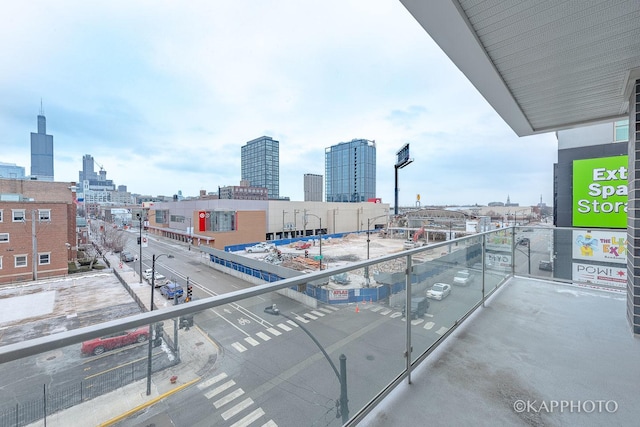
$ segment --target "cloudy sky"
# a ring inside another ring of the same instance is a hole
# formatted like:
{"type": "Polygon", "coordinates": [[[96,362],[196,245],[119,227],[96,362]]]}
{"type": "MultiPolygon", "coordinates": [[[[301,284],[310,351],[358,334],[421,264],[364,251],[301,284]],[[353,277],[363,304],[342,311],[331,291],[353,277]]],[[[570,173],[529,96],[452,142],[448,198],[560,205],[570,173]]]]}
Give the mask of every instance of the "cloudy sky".
{"type": "Polygon", "coordinates": [[[130,192],[154,195],[197,195],[200,190],[217,191],[218,186],[240,184],[240,146],[264,134],[280,141],[280,195],[303,201],[303,174],[324,174],[324,149],[359,137],[375,141],[377,149],[377,196],[393,205],[395,153],[408,142],[414,162],[399,172],[400,205],[415,205],[418,194],[422,205],[457,205],[506,201],[507,196],[524,206],[552,200],[553,163],[558,159],[555,134],[518,138],[464,77],[397,0],[266,0],[126,1],[94,2],[63,0],[55,2],[41,1],[3,2],[0,11],[0,162],[17,163],[30,173],[30,132],[36,132],[41,98],[47,120],[47,133],[54,135],[55,181],[77,181],[83,154],[91,154],[117,185],[127,185],[130,192]]]}

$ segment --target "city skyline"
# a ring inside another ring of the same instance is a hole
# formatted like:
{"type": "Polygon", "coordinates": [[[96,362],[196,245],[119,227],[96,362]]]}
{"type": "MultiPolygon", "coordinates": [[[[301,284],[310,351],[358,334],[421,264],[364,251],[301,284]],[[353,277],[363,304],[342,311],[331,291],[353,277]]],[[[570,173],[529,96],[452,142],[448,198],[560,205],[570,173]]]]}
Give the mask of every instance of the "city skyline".
{"type": "Polygon", "coordinates": [[[29,136],[42,97],[49,133],[55,137],[54,167],[56,181],[76,181],[84,153],[91,153],[117,184],[126,184],[131,192],[142,194],[196,196],[200,190],[215,192],[219,186],[240,184],[240,146],[259,135],[268,135],[280,142],[280,197],[304,200],[304,174],[324,175],[324,149],[342,142],[360,138],[377,141],[376,196],[393,204],[395,152],[409,142],[414,163],[399,172],[399,204],[414,205],[419,194],[421,205],[484,204],[505,200],[507,195],[522,205],[536,205],[540,199],[551,205],[553,190],[553,165],[557,157],[557,142],[553,133],[519,139],[424,32],[399,2],[382,0],[370,2],[329,2],[319,9],[302,4],[263,3],[258,7],[245,1],[223,6],[206,2],[187,5],[107,4],[93,7],[69,1],[66,7],[44,4],[39,7],[17,4],[6,7],[0,52],[12,66],[0,71],[0,160],[30,169],[29,136]],[[340,30],[327,32],[324,21],[333,21],[340,30]],[[270,21],[269,31],[259,24],[270,21]],[[124,9],[129,19],[121,19],[124,9]]]}

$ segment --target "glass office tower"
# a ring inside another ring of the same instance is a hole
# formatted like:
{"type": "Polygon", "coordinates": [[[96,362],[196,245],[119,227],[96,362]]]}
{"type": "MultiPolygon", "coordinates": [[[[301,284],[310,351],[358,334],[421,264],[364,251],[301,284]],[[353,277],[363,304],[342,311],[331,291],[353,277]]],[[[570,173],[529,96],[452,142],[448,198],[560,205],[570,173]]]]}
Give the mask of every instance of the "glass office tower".
{"type": "Polygon", "coordinates": [[[241,147],[241,179],[249,181],[250,187],[266,187],[268,191],[268,199],[279,199],[279,142],[267,136],[264,136],[247,142],[245,146],[241,147]]]}
{"type": "Polygon", "coordinates": [[[41,105],[41,113],[37,116],[38,124],[38,133],[31,133],[31,178],[46,181],[54,181],[53,142],[53,135],[46,135],[46,119],[41,105]]]}
{"type": "Polygon", "coordinates": [[[349,142],[344,142],[330,147],[325,150],[325,164],[326,202],[363,202],[376,197],[376,151],[375,142],[363,139],[355,139],[349,142]]]}

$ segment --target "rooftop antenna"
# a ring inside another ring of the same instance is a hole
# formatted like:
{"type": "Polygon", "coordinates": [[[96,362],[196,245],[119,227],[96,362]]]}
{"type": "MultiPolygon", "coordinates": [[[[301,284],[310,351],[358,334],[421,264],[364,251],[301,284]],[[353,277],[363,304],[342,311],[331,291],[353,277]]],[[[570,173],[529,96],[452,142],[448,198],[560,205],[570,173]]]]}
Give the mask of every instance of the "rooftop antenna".
{"type": "Polygon", "coordinates": [[[43,103],[42,99],[41,97],[41,102],[40,115],[44,116],[43,103]]]}

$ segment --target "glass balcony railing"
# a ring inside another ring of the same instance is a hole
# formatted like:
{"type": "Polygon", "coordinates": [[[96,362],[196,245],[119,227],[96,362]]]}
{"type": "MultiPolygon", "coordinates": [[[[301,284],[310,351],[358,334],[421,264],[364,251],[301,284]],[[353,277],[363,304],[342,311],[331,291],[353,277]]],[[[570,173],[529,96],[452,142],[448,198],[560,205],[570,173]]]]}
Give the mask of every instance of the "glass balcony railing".
{"type": "MultiPolygon", "coordinates": [[[[62,331],[24,341],[9,328],[4,330],[0,358],[3,385],[0,390],[0,426],[53,425],[139,425],[169,417],[175,425],[211,425],[322,426],[355,425],[422,361],[493,292],[513,274],[553,279],[558,259],[572,260],[569,250],[577,231],[534,226],[502,229],[409,250],[345,266],[282,279],[280,269],[243,264],[236,255],[214,250],[207,263],[210,267],[245,278],[271,280],[253,287],[176,305],[171,300],[154,311],[85,327],[68,328],[73,319],[64,318],[62,331]]],[[[141,302],[148,299],[149,287],[129,287],[141,302]]],[[[560,272],[577,271],[575,264],[559,268],[560,272]]],[[[592,237],[588,231],[577,230],[583,241],[592,237]]],[[[578,265],[588,265],[589,260],[579,260],[578,265]]],[[[604,266],[614,261],[605,258],[604,266]]]]}

